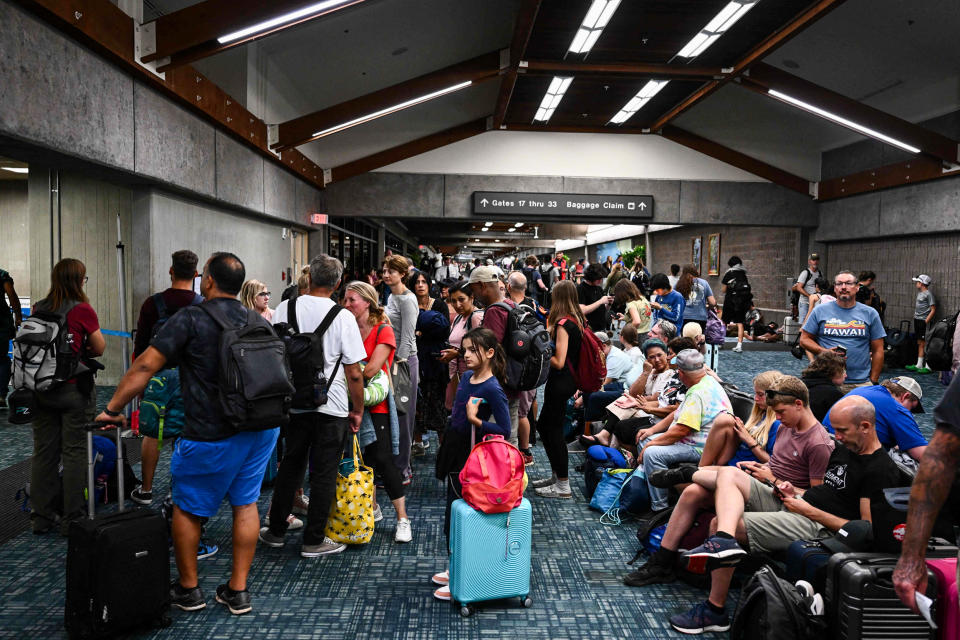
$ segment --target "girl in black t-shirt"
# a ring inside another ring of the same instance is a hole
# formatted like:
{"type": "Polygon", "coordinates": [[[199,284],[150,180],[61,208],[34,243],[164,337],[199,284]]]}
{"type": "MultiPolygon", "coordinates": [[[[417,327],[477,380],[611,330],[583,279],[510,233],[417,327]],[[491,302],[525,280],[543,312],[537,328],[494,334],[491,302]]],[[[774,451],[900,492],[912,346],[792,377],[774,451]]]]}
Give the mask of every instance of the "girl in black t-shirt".
{"type": "Polygon", "coordinates": [[[552,477],[533,482],[537,494],[544,497],[563,498],[572,497],[568,479],[568,457],[567,446],[563,433],[563,418],[568,401],[578,389],[570,368],[578,364],[583,328],[587,323],[580,309],[576,287],[569,279],[556,284],[552,291],[552,301],[550,313],[547,319],[547,327],[556,346],[555,353],[550,362],[551,368],[545,387],[543,408],[538,419],[537,428],[552,468],[552,477]]]}

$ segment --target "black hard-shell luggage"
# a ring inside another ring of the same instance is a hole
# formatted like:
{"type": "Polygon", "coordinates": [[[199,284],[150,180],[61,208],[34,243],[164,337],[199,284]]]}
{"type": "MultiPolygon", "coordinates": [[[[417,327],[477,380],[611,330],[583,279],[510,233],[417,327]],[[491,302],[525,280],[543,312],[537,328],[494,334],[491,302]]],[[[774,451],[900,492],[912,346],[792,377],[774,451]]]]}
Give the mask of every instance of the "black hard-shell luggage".
{"type": "Polygon", "coordinates": [[[170,581],[168,538],[164,519],[158,512],[150,510],[124,511],[125,493],[123,471],[123,447],[120,430],[116,428],[119,501],[119,512],[95,517],[92,439],[94,430],[102,425],[88,425],[88,500],[89,518],[70,522],[66,570],[65,626],[71,638],[105,638],[142,627],[169,625],[170,581]]]}
{"type": "Polygon", "coordinates": [[[820,541],[799,540],[792,543],[788,548],[786,554],[786,579],[792,583],[800,580],[804,580],[811,584],[816,593],[822,593],[824,589],[826,580],[826,568],[832,552],[825,548],[820,541]]]}
{"type": "MultiPolygon", "coordinates": [[[[936,633],[923,618],[906,607],[898,598],[893,588],[892,574],[898,558],[888,554],[856,553],[841,553],[832,555],[828,563],[824,599],[835,635],[838,640],[869,640],[873,639],[922,640],[934,640],[936,633]]],[[[939,598],[936,575],[928,569],[928,583],[926,595],[935,601],[939,598]]]]}

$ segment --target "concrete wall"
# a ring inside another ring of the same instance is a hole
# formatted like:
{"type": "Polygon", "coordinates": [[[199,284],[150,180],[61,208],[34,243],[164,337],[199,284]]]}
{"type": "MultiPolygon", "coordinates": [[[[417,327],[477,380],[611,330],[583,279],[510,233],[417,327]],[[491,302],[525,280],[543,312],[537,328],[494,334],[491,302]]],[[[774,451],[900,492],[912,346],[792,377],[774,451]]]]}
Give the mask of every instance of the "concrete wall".
{"type": "MultiPolygon", "coordinates": [[[[753,291],[755,304],[761,309],[768,321],[780,321],[789,308],[787,296],[788,280],[796,278],[805,266],[803,229],[787,227],[748,227],[724,225],[707,225],[681,228],[652,233],[650,242],[655,260],[654,266],[657,271],[669,273],[669,265],[675,263],[681,266],[692,262],[692,240],[699,236],[702,240],[702,261],[700,267],[702,276],[710,283],[718,302],[723,302],[720,280],[727,268],[727,260],[735,254],[742,259],[753,291]],[[720,233],[720,267],[718,276],[707,276],[707,249],[708,235],[720,233]]],[[[643,242],[638,238],[635,244],[643,242]]]]}
{"type": "Polygon", "coordinates": [[[0,108],[0,134],[42,151],[61,153],[99,167],[106,167],[135,182],[162,185],[194,196],[242,208],[254,215],[273,218],[308,227],[307,214],[319,210],[322,194],[316,189],[177,104],[29,14],[7,2],[0,2],[0,108]],[[281,189],[288,197],[277,194],[281,189]]]}
{"type": "Polygon", "coordinates": [[[10,273],[20,296],[28,296],[30,291],[29,242],[28,180],[0,180],[0,220],[2,220],[2,232],[5,238],[0,244],[0,267],[10,273]]]}
{"type": "Polygon", "coordinates": [[[325,193],[327,210],[332,216],[373,216],[418,219],[408,225],[415,234],[417,224],[428,224],[431,218],[467,219],[480,217],[470,213],[470,197],[473,191],[508,191],[546,193],[593,193],[654,195],[654,219],[621,218],[597,219],[596,222],[618,222],[628,224],[696,224],[723,221],[735,224],[815,227],[818,221],[817,204],[808,197],[770,183],[565,177],[561,176],[462,175],[380,172],[365,174],[328,186],[325,193]]]}

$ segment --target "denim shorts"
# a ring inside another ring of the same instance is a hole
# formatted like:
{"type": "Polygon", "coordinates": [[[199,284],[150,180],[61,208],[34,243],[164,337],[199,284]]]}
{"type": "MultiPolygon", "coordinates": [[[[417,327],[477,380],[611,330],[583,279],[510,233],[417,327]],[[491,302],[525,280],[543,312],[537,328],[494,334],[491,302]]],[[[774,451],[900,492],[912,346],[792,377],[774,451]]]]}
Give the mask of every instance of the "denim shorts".
{"type": "Polygon", "coordinates": [[[231,506],[243,506],[257,501],[266,467],[279,435],[279,427],[269,430],[239,433],[227,439],[216,441],[200,441],[181,438],[177,440],[171,462],[172,492],[173,503],[185,512],[201,517],[213,517],[224,498],[228,496],[231,506]]]}

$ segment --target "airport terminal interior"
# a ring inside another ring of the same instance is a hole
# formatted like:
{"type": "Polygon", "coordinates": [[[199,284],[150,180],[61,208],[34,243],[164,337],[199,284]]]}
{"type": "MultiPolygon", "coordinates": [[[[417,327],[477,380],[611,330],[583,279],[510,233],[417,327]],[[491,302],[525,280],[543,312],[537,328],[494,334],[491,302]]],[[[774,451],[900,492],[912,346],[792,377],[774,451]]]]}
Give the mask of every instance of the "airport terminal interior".
{"type": "MultiPolygon", "coordinates": [[[[551,380],[579,375],[562,363],[530,389],[519,442],[530,484],[523,494],[532,511],[528,594],[461,607],[438,598],[432,576],[454,566],[444,528],[451,488],[436,473],[444,429],[456,429],[458,368],[423,366],[465,332],[452,290],[490,309],[498,287],[530,308],[559,348],[551,307],[577,284],[573,315],[583,311],[602,351],[628,351],[620,332],[631,324],[643,337],[665,319],[675,335],[690,337],[696,356],[671,354],[685,381],[690,357],[713,371],[729,395],[752,403],[775,397],[754,378],[767,370],[801,378],[821,348],[843,350],[846,376],[829,384],[838,393],[891,380],[925,412],[903,414],[925,446],[947,413],[938,411],[960,357],[937,361],[960,305],[960,2],[947,0],[0,0],[0,340],[0,398],[22,386],[15,338],[62,278],[65,258],[82,262],[79,280],[104,342],[87,419],[108,408],[133,360],[142,307],[171,284],[179,250],[200,259],[184,287],[209,293],[207,263],[216,252],[230,252],[244,264],[243,304],[268,319],[289,297],[316,296],[317,256],[337,258],[343,276],[323,294],[350,307],[348,282],[371,284],[372,304],[386,305],[404,289],[395,265],[407,263],[420,314],[440,315],[447,331],[430,352],[425,325],[417,327],[412,392],[419,407],[407,417],[398,405],[401,473],[412,540],[405,542],[386,489],[375,492],[383,515],[369,541],[308,558],[307,513],[295,513],[281,546],[258,542],[246,582],[253,610],[234,616],[218,592],[237,561],[230,499],[205,521],[196,572],[206,605],[201,611],[172,606],[167,626],[127,628],[122,638],[596,639],[681,637],[684,633],[726,634],[752,572],[737,570],[723,613],[684,625],[676,616],[705,601],[710,586],[677,579],[636,587],[623,580],[659,552],[636,535],[657,505],[618,518],[590,506],[591,447],[613,405],[590,417],[588,388],[581,408],[551,380]],[[558,480],[554,434],[564,434],[570,485],[558,480]],[[854,295],[868,325],[829,311],[854,295]],[[680,317],[670,325],[668,293],[681,301],[680,317]],[[642,323],[629,285],[651,317],[642,323]],[[844,347],[853,334],[870,338],[844,347]]],[[[12,395],[0,408],[0,638],[66,638],[68,517],[40,532],[30,489],[42,439],[68,436],[18,417],[12,395]]],[[[829,637],[960,638],[955,588],[951,602],[937,601],[938,632],[892,597],[879,606],[899,611],[886,637],[838,621],[826,597],[829,637]]],[[[177,482],[180,437],[160,440],[151,498],[125,507],[170,513],[164,499],[177,482]]],[[[266,527],[289,425],[257,481],[256,518],[266,527]]],[[[144,479],[143,436],[131,421],[121,435],[135,491],[144,479]]],[[[608,379],[612,403],[651,365],[641,339],[632,376],[608,379]]],[[[644,450],[610,443],[644,472],[644,450]]],[[[138,417],[137,399],[112,411],[138,417]]],[[[312,461],[299,486],[311,497],[312,461]]],[[[116,499],[104,499],[97,513],[116,513],[116,499]]],[[[769,560],[780,571],[788,562],[782,549],[769,560]]],[[[170,581],[180,574],[170,541],[170,581]]]]}

